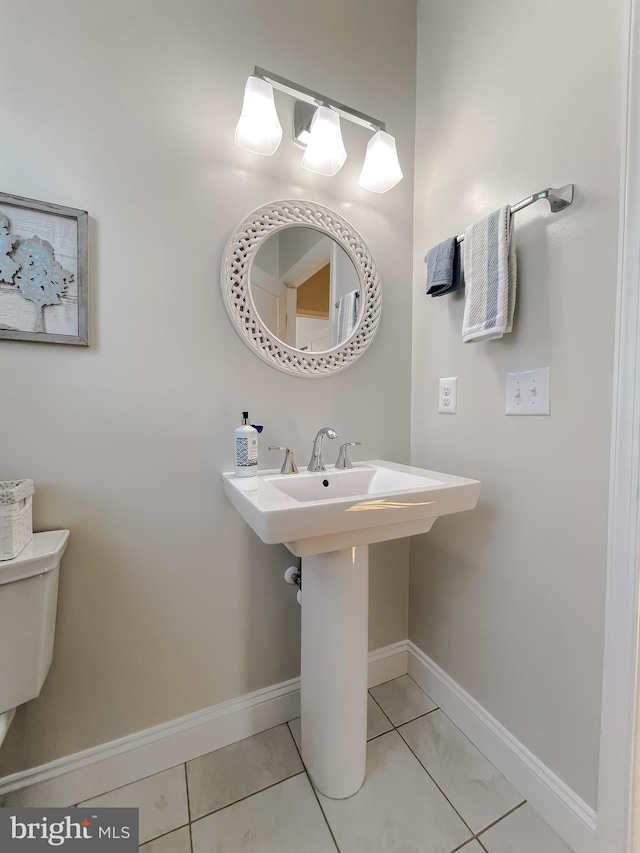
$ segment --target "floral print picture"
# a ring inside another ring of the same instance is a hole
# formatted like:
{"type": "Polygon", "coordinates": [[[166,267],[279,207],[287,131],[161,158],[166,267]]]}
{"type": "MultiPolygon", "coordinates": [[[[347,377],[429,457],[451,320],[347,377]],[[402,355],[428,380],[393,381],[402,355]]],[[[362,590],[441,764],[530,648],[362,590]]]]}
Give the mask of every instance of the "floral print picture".
{"type": "Polygon", "coordinates": [[[87,212],[42,202],[0,194],[0,338],[65,343],[88,344],[86,282],[87,212]]]}

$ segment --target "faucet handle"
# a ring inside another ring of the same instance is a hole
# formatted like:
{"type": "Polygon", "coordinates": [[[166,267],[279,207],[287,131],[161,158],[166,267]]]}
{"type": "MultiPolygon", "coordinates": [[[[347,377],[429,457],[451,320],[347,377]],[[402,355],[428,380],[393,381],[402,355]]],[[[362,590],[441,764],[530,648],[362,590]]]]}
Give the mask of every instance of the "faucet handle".
{"type": "Polygon", "coordinates": [[[340,446],[339,453],[335,466],[336,469],[351,469],[353,466],[348,456],[347,448],[351,446],[358,446],[363,443],[359,441],[354,441],[345,443],[340,446]]]}
{"type": "Polygon", "coordinates": [[[293,474],[298,473],[298,470],[294,460],[293,453],[291,449],[285,447],[273,446],[269,446],[268,450],[280,450],[285,452],[284,460],[281,469],[281,474],[293,474]]]}

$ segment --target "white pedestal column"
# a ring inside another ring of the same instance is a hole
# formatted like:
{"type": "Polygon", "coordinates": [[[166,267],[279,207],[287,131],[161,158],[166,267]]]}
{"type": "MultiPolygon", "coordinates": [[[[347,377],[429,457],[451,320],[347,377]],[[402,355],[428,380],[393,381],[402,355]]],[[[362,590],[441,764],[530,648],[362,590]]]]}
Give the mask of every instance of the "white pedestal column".
{"type": "Polygon", "coordinates": [[[301,728],[302,732],[302,756],[316,787],[325,795],[338,799],[349,797],[361,787],[365,777],[366,757],[368,659],[368,546],[360,546],[302,558],[301,728]]]}

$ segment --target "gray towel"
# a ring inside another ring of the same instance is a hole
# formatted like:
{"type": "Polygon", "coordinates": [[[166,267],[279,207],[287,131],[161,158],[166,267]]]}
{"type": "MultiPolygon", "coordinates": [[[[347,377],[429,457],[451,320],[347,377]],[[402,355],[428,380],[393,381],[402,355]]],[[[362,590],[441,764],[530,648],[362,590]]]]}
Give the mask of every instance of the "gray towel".
{"type": "Polygon", "coordinates": [[[464,342],[468,342],[501,337],[512,330],[516,292],[516,273],[515,242],[512,238],[512,223],[510,206],[505,206],[471,226],[465,231],[464,248],[464,261],[466,285],[465,304],[462,333],[464,342]]]}
{"type": "Polygon", "coordinates": [[[456,237],[450,237],[430,249],[425,258],[427,269],[427,294],[434,297],[444,295],[461,289],[464,284],[461,268],[461,257],[460,248],[456,237]]]}

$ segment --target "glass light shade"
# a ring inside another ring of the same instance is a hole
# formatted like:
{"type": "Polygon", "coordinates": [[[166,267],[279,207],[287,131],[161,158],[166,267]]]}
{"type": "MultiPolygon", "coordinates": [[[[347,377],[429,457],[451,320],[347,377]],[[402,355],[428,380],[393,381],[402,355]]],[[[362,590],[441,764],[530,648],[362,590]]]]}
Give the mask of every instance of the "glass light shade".
{"type": "Polygon", "coordinates": [[[272,86],[266,81],[250,75],[246,83],[241,117],[236,127],[235,136],[235,143],[240,147],[256,153],[269,156],[274,154],[280,143],[283,133],[276,110],[272,86]]]}
{"type": "Polygon", "coordinates": [[[331,176],[336,174],[344,164],[347,154],[341,135],[339,114],[327,107],[319,106],[315,114],[311,124],[309,141],[301,162],[302,167],[321,174],[331,176]]]}
{"type": "Polygon", "coordinates": [[[369,141],[363,166],[358,182],[358,186],[383,194],[397,184],[404,177],[399,164],[396,149],[396,143],[394,137],[379,129],[369,141]]]}

